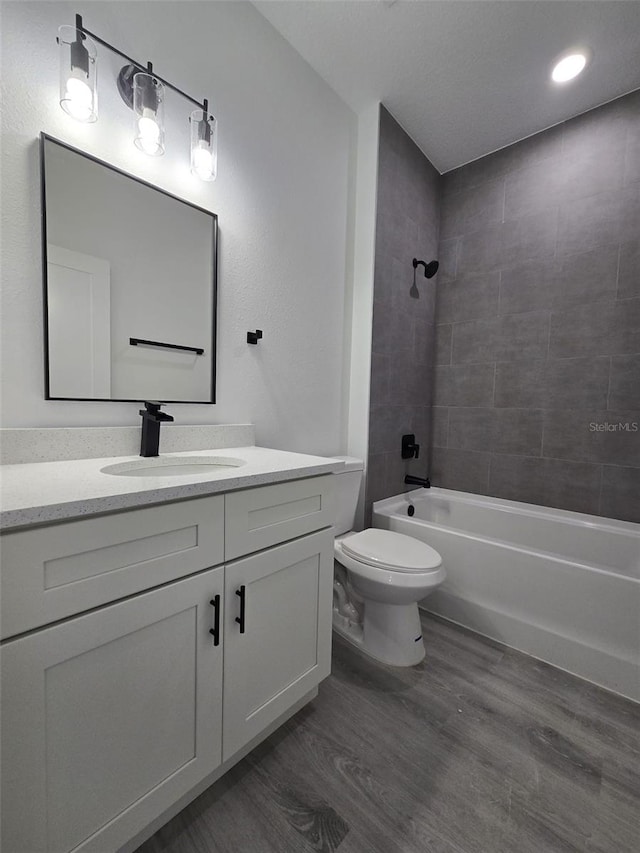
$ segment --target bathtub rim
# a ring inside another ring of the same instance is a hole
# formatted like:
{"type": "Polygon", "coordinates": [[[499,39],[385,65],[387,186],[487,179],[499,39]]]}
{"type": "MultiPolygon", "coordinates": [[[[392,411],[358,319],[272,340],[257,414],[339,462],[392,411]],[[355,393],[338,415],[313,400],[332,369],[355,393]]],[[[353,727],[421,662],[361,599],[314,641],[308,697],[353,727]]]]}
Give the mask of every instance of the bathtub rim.
{"type": "MultiPolygon", "coordinates": [[[[393,507],[406,507],[416,500],[440,496],[455,502],[488,507],[495,507],[510,514],[534,516],[543,519],[560,520],[574,526],[597,528],[613,533],[624,533],[640,540],[640,523],[610,518],[523,502],[438,487],[426,489],[420,487],[374,502],[371,511],[388,515],[393,507]]],[[[449,528],[459,530],[461,528],[449,528]]]]}

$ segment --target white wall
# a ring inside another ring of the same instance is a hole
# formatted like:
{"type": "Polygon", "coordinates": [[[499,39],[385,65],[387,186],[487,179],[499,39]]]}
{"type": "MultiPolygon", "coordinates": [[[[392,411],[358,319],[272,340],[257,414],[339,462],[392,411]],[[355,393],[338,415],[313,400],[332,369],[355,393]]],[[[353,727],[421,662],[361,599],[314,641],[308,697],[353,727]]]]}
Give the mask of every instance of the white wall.
{"type": "MultiPolygon", "coordinates": [[[[380,103],[372,104],[358,116],[357,136],[355,144],[355,180],[353,190],[353,273],[351,277],[349,309],[345,313],[348,319],[349,398],[347,404],[347,449],[349,454],[362,459],[366,464],[368,459],[371,361],[374,280],[380,103]]],[[[364,523],[366,483],[368,473],[365,468],[356,515],[355,529],[361,529],[364,523]]]]}
{"type": "Polygon", "coordinates": [[[43,377],[38,134],[42,130],[217,213],[220,225],[217,405],[171,406],[177,423],[255,422],[260,444],[319,453],[334,453],[344,449],[345,424],[343,370],[349,147],[355,116],[249,3],[3,3],[2,37],[3,127],[2,150],[2,408],[3,426],[126,425],[138,422],[138,404],[59,402],[43,400],[43,377]],[[167,152],[163,158],[147,158],[132,145],[132,116],[118,96],[114,83],[119,65],[104,48],[99,50],[99,122],[84,126],[68,118],[58,106],[57,25],[73,23],[75,11],[84,15],[84,25],[140,60],[152,59],[156,71],[197,97],[207,97],[220,124],[218,181],[205,185],[188,173],[188,105],[176,96],[167,95],[167,152]],[[258,346],[247,346],[246,330],[263,328],[265,337],[258,346]]]}

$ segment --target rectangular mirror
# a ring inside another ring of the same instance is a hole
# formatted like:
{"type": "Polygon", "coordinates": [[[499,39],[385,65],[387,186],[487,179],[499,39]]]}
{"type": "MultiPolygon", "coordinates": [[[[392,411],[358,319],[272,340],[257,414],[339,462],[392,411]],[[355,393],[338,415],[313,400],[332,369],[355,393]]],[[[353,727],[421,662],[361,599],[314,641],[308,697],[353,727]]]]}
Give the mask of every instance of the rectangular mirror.
{"type": "Polygon", "coordinates": [[[41,134],[46,399],[60,399],[215,403],[215,360],[217,237],[217,215],[171,195],[48,136],[41,134]]]}

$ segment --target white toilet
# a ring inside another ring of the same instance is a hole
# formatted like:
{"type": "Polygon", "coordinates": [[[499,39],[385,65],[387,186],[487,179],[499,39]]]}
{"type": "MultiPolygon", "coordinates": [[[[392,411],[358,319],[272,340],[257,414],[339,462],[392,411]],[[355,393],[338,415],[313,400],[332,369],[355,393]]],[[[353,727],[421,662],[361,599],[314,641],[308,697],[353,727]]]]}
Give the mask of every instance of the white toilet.
{"type": "Polygon", "coordinates": [[[336,495],[338,508],[336,521],[333,629],[368,654],[385,663],[400,666],[410,666],[419,663],[425,655],[417,603],[444,581],[446,574],[440,555],[431,547],[415,538],[389,531],[371,528],[357,533],[352,531],[363,472],[363,461],[348,457],[338,457],[345,461],[345,468],[336,475],[336,495]]]}

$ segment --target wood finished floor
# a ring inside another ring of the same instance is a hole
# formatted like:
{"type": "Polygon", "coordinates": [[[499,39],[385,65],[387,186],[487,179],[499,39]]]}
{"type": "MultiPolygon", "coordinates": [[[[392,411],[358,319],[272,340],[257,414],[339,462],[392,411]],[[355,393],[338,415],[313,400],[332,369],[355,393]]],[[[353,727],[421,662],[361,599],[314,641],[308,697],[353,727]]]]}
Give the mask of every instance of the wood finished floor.
{"type": "Polygon", "coordinates": [[[408,669],[389,668],[369,660],[334,634],[333,671],[317,698],[138,849],[138,853],[449,853],[635,853],[640,850],[640,707],[581,680],[452,625],[423,616],[427,656],[421,665],[408,669]]]}

